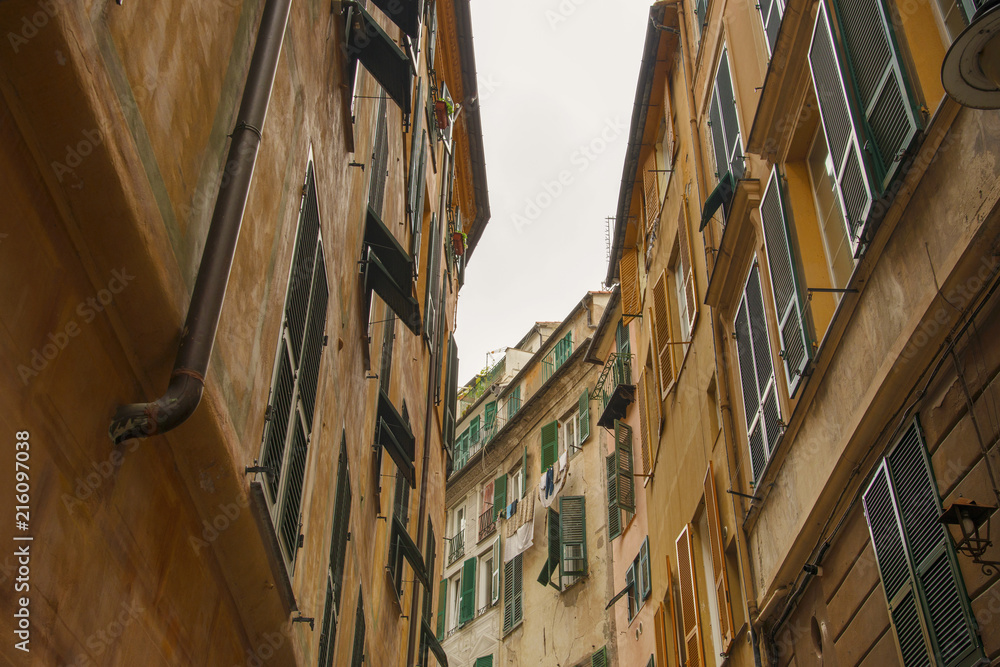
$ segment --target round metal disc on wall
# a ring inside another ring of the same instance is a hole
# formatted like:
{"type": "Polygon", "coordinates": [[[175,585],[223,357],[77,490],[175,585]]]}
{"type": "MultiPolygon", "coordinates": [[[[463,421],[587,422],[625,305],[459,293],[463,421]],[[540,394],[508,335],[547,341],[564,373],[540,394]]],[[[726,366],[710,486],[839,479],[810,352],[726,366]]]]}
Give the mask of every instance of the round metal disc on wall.
{"type": "Polygon", "coordinates": [[[982,109],[1000,109],[1000,83],[995,80],[996,73],[1000,72],[1000,62],[995,62],[1000,56],[1000,5],[995,5],[987,11],[978,11],[975,19],[955,40],[949,49],[942,66],[942,83],[949,95],[965,106],[982,109]],[[990,58],[992,62],[984,64],[981,58],[990,58]]]}

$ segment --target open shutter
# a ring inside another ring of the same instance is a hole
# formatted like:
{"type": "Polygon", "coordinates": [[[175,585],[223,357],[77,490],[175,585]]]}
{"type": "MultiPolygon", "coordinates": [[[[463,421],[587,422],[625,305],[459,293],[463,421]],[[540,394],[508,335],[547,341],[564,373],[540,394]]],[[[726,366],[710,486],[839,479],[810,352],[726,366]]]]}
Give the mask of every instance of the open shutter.
{"type": "Polygon", "coordinates": [[[414,107],[417,111],[413,116],[412,123],[407,183],[408,187],[407,194],[407,211],[410,215],[411,223],[411,233],[415,233],[417,225],[415,216],[417,191],[418,169],[420,162],[420,156],[423,146],[423,123],[424,115],[422,111],[425,92],[423,78],[418,79],[416,99],[414,107]]]}
{"type": "Polygon", "coordinates": [[[689,335],[693,332],[699,304],[694,267],[692,257],[691,239],[688,230],[688,221],[686,213],[686,205],[681,207],[678,220],[678,241],[683,283],[682,293],[686,302],[687,320],[687,328],[689,335]]]}
{"type": "Polygon", "coordinates": [[[685,525],[678,537],[676,543],[684,637],[687,659],[686,667],[701,667],[705,664],[703,654],[700,624],[700,610],[696,583],[695,564],[690,525],[685,525]]]}
{"type": "Polygon", "coordinates": [[[607,667],[608,663],[607,651],[607,647],[603,647],[591,656],[591,667],[607,667]]]}
{"type": "Polygon", "coordinates": [[[493,569],[491,573],[491,596],[490,605],[494,604],[499,600],[500,590],[500,571],[502,558],[501,553],[501,538],[499,537],[493,542],[492,553],[493,569]]]}
{"type": "Polygon", "coordinates": [[[474,667],[493,667],[493,655],[490,655],[477,658],[474,664],[474,667]]]}
{"type": "Polygon", "coordinates": [[[662,601],[654,613],[654,630],[655,652],[656,661],[652,664],[667,665],[666,658],[667,653],[665,632],[664,615],[664,606],[662,601]]]}
{"type": "Polygon", "coordinates": [[[807,336],[802,313],[802,302],[799,295],[785,204],[779,174],[776,166],[772,171],[760,207],[772,290],[778,322],[778,331],[781,344],[781,354],[790,397],[795,395],[804,376],[804,372],[811,356],[812,348],[807,336]]]}
{"type": "Polygon", "coordinates": [[[580,419],[579,440],[581,444],[589,437],[590,433],[589,395],[589,392],[585,390],[581,395],[579,401],[579,415],[580,419]]]}
{"type": "Polygon", "coordinates": [[[472,557],[464,561],[461,578],[459,624],[463,624],[469,621],[474,617],[475,609],[475,590],[476,558],[472,557]]]}
{"type": "Polygon", "coordinates": [[[653,293],[653,305],[655,336],[661,398],[665,397],[674,382],[674,373],[671,340],[672,342],[672,324],[667,296],[666,275],[664,270],[654,284],[653,293]]]}
{"type": "Polygon", "coordinates": [[[750,454],[754,480],[758,479],[777,444],[780,433],[780,408],[778,402],[767,326],[758,267],[756,263],[751,268],[734,324],[750,454]]]}
{"type": "Polygon", "coordinates": [[[635,497],[633,471],[632,436],[632,430],[629,425],[619,420],[615,420],[616,459],[617,463],[617,493],[618,507],[630,512],[635,512],[635,497]]]}
{"type": "Polygon", "coordinates": [[[651,465],[655,463],[654,459],[658,444],[662,421],[661,406],[661,399],[658,391],[656,378],[651,367],[647,363],[646,370],[646,398],[647,412],[650,439],[651,465]]]}
{"type": "Polygon", "coordinates": [[[406,55],[364,8],[354,2],[347,27],[349,70],[354,71],[359,60],[397,104],[405,114],[411,110],[412,78],[411,63],[406,55]]]}
{"type": "MultiPolygon", "coordinates": [[[[668,604],[663,605],[664,611],[669,613],[670,617],[669,624],[665,623],[664,631],[669,633],[671,638],[670,641],[673,647],[674,664],[679,666],[681,665],[680,650],[677,609],[675,603],[675,596],[673,578],[669,555],[665,555],[666,565],[665,573],[666,577],[666,591],[665,596],[668,600],[668,604]]],[[[669,648],[665,645],[664,650],[669,652],[669,648]]],[[[668,664],[665,659],[661,664],[668,664]]]]}
{"type": "Polygon", "coordinates": [[[706,507],[706,511],[713,566],[713,579],[715,583],[715,594],[717,598],[720,619],[720,632],[722,636],[723,652],[727,654],[734,639],[734,633],[730,594],[726,569],[724,544],[722,540],[721,524],[717,502],[716,489],[712,462],[710,460],[704,483],[704,488],[706,507]]]}
{"type": "Polygon", "coordinates": [[[494,485],[493,514],[494,521],[502,515],[506,504],[506,484],[507,480],[506,475],[502,475],[495,480],[494,485]]]}
{"type": "Polygon", "coordinates": [[[392,21],[405,33],[416,40],[420,37],[421,20],[424,9],[424,0],[372,0],[373,4],[381,9],[386,16],[392,21]]]}
{"type": "Polygon", "coordinates": [[[416,279],[418,275],[420,262],[419,258],[422,248],[423,211],[426,192],[426,169],[427,147],[424,141],[425,131],[420,140],[420,149],[415,182],[411,185],[415,188],[415,193],[410,193],[414,200],[414,207],[411,213],[411,223],[413,230],[412,236],[413,278],[416,279]]]}
{"type": "Polygon", "coordinates": [[[552,585],[558,590],[561,588],[561,579],[558,579],[555,584],[552,584],[552,577],[556,572],[561,570],[561,565],[560,556],[561,552],[560,541],[561,536],[560,523],[560,514],[551,508],[547,508],[548,546],[547,561],[545,565],[548,575],[544,583],[552,585]]]}
{"type": "Polygon", "coordinates": [[[608,526],[609,540],[618,537],[622,532],[620,507],[618,503],[618,492],[617,488],[618,468],[616,454],[613,453],[606,456],[608,508],[608,526]]]}
{"type": "Polygon", "coordinates": [[[543,473],[556,462],[558,453],[558,422],[554,420],[542,426],[541,431],[541,472],[543,473]]]}
{"type": "Polygon", "coordinates": [[[742,154],[741,135],[739,126],[737,108],[728,55],[728,48],[724,46],[720,57],[720,61],[716,77],[716,84],[719,97],[719,103],[725,135],[727,157],[729,170],[735,181],[743,177],[745,168],[742,154]]]}
{"type": "Polygon", "coordinates": [[[560,540],[561,556],[559,565],[560,569],[560,579],[564,576],[582,576],[587,574],[586,525],[585,496],[569,496],[560,498],[560,540]]]}
{"type": "Polygon", "coordinates": [[[648,377],[645,372],[640,372],[638,379],[638,400],[640,424],[640,439],[642,470],[643,474],[649,475],[651,467],[649,418],[647,414],[646,403],[646,384],[648,377]]]}
{"type": "Polygon", "coordinates": [[[439,587],[439,592],[437,618],[436,634],[439,641],[443,641],[445,628],[445,619],[447,584],[448,579],[441,579],[439,587]]]}
{"type": "Polygon", "coordinates": [[[729,169],[724,128],[721,112],[720,101],[717,88],[713,92],[710,109],[709,124],[711,134],[716,166],[716,176],[719,181],[728,173],[729,169]]]}
{"type": "Polygon", "coordinates": [[[768,48],[768,53],[773,56],[783,13],[783,4],[782,0],[762,0],[758,6],[763,24],[768,48]]]}
{"type": "Polygon", "coordinates": [[[527,462],[528,458],[527,445],[523,449],[522,457],[521,476],[521,482],[520,486],[521,490],[521,498],[526,497],[527,487],[527,462]]]}
{"type": "Polygon", "coordinates": [[[658,189],[658,172],[657,172],[655,148],[651,148],[649,152],[643,168],[644,198],[644,209],[646,221],[645,231],[647,236],[658,227],[661,202],[658,189]]]}
{"type": "Polygon", "coordinates": [[[514,595],[513,591],[515,562],[520,559],[520,554],[517,558],[507,561],[504,565],[504,603],[503,632],[506,632],[512,628],[514,624],[514,595]]]}
{"type": "Polygon", "coordinates": [[[638,268],[638,252],[636,248],[622,248],[621,257],[619,262],[621,302],[622,308],[622,325],[628,325],[641,311],[642,307],[638,268]]]}
{"type": "Polygon", "coordinates": [[[649,559],[649,544],[647,536],[640,548],[639,555],[639,580],[637,588],[638,600],[644,600],[651,594],[651,573],[649,559]]]}

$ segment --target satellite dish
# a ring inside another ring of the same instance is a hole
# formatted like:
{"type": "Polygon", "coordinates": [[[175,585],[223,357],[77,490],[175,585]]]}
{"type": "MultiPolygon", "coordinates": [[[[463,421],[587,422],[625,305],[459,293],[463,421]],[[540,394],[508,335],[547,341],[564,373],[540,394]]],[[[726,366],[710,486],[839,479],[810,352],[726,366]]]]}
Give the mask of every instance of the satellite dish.
{"type": "Polygon", "coordinates": [[[977,10],[970,25],[957,37],[949,49],[942,66],[942,83],[948,94],[962,105],[979,109],[1000,109],[1000,0],[991,0],[977,10]]]}

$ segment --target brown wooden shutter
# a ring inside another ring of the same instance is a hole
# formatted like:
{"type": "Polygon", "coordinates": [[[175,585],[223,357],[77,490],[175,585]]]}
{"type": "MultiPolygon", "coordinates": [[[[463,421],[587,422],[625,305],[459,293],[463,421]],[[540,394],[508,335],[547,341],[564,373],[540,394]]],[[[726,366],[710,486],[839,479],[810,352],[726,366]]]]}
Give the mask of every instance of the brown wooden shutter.
{"type": "Polygon", "coordinates": [[[664,604],[660,602],[654,614],[655,657],[656,656],[655,664],[663,666],[667,665],[666,658],[667,652],[665,640],[664,611],[664,604]]]}
{"type": "Polygon", "coordinates": [[[655,463],[655,454],[657,450],[659,441],[659,436],[662,426],[662,417],[660,396],[657,390],[656,377],[651,367],[647,363],[646,370],[646,400],[649,423],[650,435],[651,465],[655,463]]]}
{"type": "Polygon", "coordinates": [[[731,600],[725,563],[724,545],[722,541],[721,524],[718,508],[713,466],[710,460],[704,483],[706,509],[712,554],[714,579],[720,618],[720,627],[723,643],[723,651],[727,654],[734,638],[731,600]]]}
{"type": "Polygon", "coordinates": [[[622,252],[619,269],[620,277],[622,312],[622,325],[626,326],[633,320],[635,315],[640,314],[642,308],[639,285],[638,264],[638,251],[634,248],[624,248],[622,252]]]}
{"type": "Polygon", "coordinates": [[[648,239],[651,232],[655,230],[658,224],[660,211],[660,203],[658,183],[658,175],[655,156],[655,149],[651,149],[643,166],[643,174],[645,209],[646,222],[645,227],[646,238],[648,239]]]}
{"type": "Polygon", "coordinates": [[[683,279],[687,310],[689,335],[693,331],[699,303],[697,291],[695,273],[692,260],[693,256],[691,238],[688,232],[688,218],[686,214],[687,208],[686,203],[680,210],[678,221],[678,240],[683,279]]]}
{"type": "MultiPolygon", "coordinates": [[[[669,625],[665,624],[665,631],[669,631],[673,648],[674,664],[681,667],[680,650],[678,639],[679,635],[677,621],[677,613],[675,602],[674,590],[671,566],[669,555],[665,555],[666,565],[666,596],[669,600],[669,605],[664,608],[669,611],[670,618],[669,625]]],[[[665,660],[661,665],[668,665],[665,660]]],[[[665,644],[665,648],[668,652],[669,649],[665,644]]]]}
{"type": "Polygon", "coordinates": [[[667,295],[666,274],[663,270],[654,285],[653,294],[653,307],[656,345],[659,374],[659,383],[661,399],[666,396],[674,381],[674,371],[671,345],[672,335],[672,326],[667,295]]]}
{"type": "Polygon", "coordinates": [[[638,399],[640,422],[640,439],[642,470],[643,474],[649,474],[651,467],[650,444],[650,435],[649,420],[647,414],[646,384],[647,378],[645,372],[640,372],[638,380],[638,399]]]}
{"type": "Polygon", "coordinates": [[[683,630],[687,659],[686,667],[701,667],[705,664],[703,656],[700,625],[699,604],[697,590],[691,526],[687,524],[678,536],[676,543],[681,600],[681,608],[683,623],[683,630]]]}

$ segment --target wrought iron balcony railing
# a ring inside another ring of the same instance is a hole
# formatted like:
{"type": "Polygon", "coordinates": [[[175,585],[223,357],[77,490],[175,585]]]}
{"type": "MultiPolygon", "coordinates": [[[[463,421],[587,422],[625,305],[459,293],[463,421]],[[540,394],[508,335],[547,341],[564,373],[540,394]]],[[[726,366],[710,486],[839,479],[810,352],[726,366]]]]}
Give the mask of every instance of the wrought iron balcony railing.
{"type": "Polygon", "coordinates": [[[491,507],[481,514],[479,518],[479,526],[478,541],[482,541],[496,530],[496,520],[497,518],[493,508],[491,507]]]}
{"type": "Polygon", "coordinates": [[[449,545],[448,556],[448,564],[450,565],[463,556],[465,552],[464,537],[464,529],[458,532],[455,536],[451,538],[449,545]]]}
{"type": "Polygon", "coordinates": [[[635,388],[632,376],[632,355],[612,352],[609,357],[600,375],[592,397],[599,399],[601,407],[601,415],[598,421],[599,425],[606,428],[613,428],[615,419],[623,419],[628,405],[635,401],[635,388]]]}

